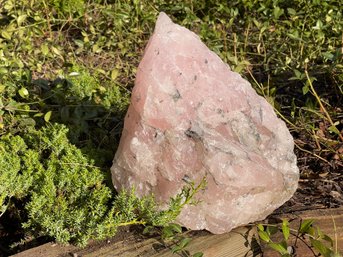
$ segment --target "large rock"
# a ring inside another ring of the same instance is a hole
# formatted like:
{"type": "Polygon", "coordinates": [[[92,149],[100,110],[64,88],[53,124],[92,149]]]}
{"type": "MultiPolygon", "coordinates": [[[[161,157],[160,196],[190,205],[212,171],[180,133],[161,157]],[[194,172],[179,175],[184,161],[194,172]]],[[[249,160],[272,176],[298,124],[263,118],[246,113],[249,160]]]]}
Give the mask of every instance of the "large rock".
{"type": "Polygon", "coordinates": [[[154,193],[159,201],[164,202],[179,192],[185,184],[185,178],[198,182],[206,175],[208,188],[197,196],[202,200],[198,205],[185,207],[178,219],[179,223],[191,229],[206,229],[214,233],[226,232],[237,226],[262,219],[290,198],[296,190],[299,174],[293,149],[293,140],[284,122],[277,118],[272,108],[265,99],[257,95],[249,83],[238,74],[234,72],[213,52],[208,49],[193,32],[173,23],[164,12],[158,18],[155,30],[145,50],[144,56],[139,66],[129,108],[125,120],[124,128],[119,148],[115,156],[112,171],[112,179],[116,189],[126,188],[135,186],[139,195],[154,193]]]}

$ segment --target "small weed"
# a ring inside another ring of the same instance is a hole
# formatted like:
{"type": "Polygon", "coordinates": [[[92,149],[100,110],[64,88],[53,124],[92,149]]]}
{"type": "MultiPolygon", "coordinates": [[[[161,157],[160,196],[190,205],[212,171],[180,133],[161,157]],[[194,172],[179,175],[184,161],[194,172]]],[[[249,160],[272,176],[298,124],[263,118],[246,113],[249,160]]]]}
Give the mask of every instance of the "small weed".
{"type": "Polygon", "coordinates": [[[305,243],[312,252],[314,257],[316,256],[331,257],[341,257],[342,255],[338,252],[337,247],[337,242],[335,246],[332,238],[322,232],[319,227],[313,225],[314,220],[301,220],[298,230],[291,229],[288,220],[284,219],[283,220],[281,227],[277,225],[266,225],[258,224],[258,233],[260,238],[266,245],[274,250],[279,253],[282,257],[286,257],[297,256],[296,253],[298,239],[305,243]],[[271,237],[279,231],[282,231],[283,239],[279,242],[274,242],[271,237]],[[290,243],[290,237],[291,235],[295,237],[294,243],[290,243]],[[320,255],[316,254],[319,253],[320,255]]]}
{"type": "Polygon", "coordinates": [[[161,240],[162,240],[165,247],[169,248],[172,253],[174,254],[178,254],[179,256],[188,257],[202,257],[204,253],[200,252],[197,252],[193,254],[192,255],[188,249],[187,251],[187,247],[192,240],[190,237],[187,237],[185,232],[183,232],[182,227],[178,224],[174,223],[170,223],[165,226],[161,228],[154,227],[150,226],[146,227],[144,231],[142,232],[145,234],[157,234],[161,236],[161,240]]]}
{"type": "Polygon", "coordinates": [[[194,199],[195,194],[201,190],[205,190],[207,182],[206,183],[206,178],[203,178],[201,182],[197,185],[194,184],[194,182],[187,182],[187,185],[183,188],[182,192],[175,197],[171,199],[169,205],[169,209],[161,212],[163,217],[162,219],[159,218],[155,219],[156,222],[149,226],[146,226],[143,232],[145,234],[158,234],[161,238],[164,243],[164,245],[170,249],[172,253],[176,253],[184,257],[202,257],[203,253],[199,252],[192,254],[187,250],[187,247],[191,241],[191,238],[187,237],[182,228],[179,224],[168,222],[168,220],[175,220],[181,211],[183,207],[187,204],[194,205],[199,204],[194,199]]]}

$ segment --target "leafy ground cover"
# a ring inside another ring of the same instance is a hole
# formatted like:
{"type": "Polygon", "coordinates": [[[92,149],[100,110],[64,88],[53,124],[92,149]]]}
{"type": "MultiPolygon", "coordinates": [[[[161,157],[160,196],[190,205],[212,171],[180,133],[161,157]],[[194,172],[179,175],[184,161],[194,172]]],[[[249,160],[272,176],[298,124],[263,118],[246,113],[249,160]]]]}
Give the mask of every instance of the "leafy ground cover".
{"type": "MultiPolygon", "coordinates": [[[[236,71],[249,80],[257,91],[271,103],[281,118],[285,120],[294,137],[301,175],[299,190],[291,200],[279,210],[283,212],[297,209],[312,208],[328,208],[340,206],[343,202],[342,162],[343,158],[343,65],[342,2],[338,0],[247,0],[221,1],[107,0],[8,0],[0,2],[0,245],[4,252],[11,252],[20,240],[27,241],[31,238],[45,236],[64,242],[71,241],[83,244],[90,238],[100,238],[115,233],[115,227],[97,226],[112,223],[115,206],[120,203],[111,185],[109,170],[120,136],[124,115],[129,103],[130,91],[134,82],[135,72],[147,41],[152,32],[159,11],[164,11],[176,22],[196,32],[206,44],[236,71]],[[85,206],[85,199],[95,204],[85,206]],[[102,199],[96,203],[90,199],[102,199]]],[[[133,205],[123,207],[122,218],[117,224],[136,221],[143,217],[153,225],[169,223],[156,223],[158,211],[148,217],[142,214],[152,200],[139,201],[135,199],[133,205]],[[141,216],[133,216],[135,210],[141,210],[141,216]]],[[[120,197],[131,199],[130,193],[120,197]]]]}

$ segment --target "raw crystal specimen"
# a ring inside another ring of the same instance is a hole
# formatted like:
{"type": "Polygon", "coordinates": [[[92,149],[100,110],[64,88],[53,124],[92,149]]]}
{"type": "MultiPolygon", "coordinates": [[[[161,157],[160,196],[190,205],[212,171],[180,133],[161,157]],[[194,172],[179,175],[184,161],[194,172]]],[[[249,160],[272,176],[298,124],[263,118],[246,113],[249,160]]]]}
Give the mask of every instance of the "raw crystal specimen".
{"type": "Polygon", "coordinates": [[[191,229],[206,229],[214,233],[224,233],[240,225],[262,219],[290,198],[296,190],[299,174],[293,149],[293,140],[284,122],[277,118],[272,108],[265,99],[257,95],[251,85],[238,74],[234,72],[213,52],[208,49],[194,33],[181,26],[174,24],[165,13],[161,13],[158,18],[155,30],[145,50],[144,56],[139,66],[129,108],[126,117],[120,145],[114,159],[112,170],[112,179],[116,189],[135,187],[140,195],[154,193],[159,201],[164,202],[179,192],[185,184],[186,178],[197,183],[206,175],[208,183],[205,191],[197,195],[201,201],[198,205],[185,207],[178,219],[179,223],[191,229]]]}

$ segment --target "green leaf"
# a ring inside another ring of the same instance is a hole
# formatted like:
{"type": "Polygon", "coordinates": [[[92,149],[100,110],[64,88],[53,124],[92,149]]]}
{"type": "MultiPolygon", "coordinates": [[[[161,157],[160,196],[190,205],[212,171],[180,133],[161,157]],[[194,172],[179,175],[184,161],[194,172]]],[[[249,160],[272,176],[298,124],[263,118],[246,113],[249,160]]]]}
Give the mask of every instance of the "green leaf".
{"type": "Polygon", "coordinates": [[[309,230],[314,222],[314,220],[310,219],[308,220],[306,220],[302,221],[299,231],[299,233],[304,234],[309,232],[309,230]]]}
{"type": "Polygon", "coordinates": [[[49,51],[49,49],[47,45],[46,44],[42,44],[41,46],[41,50],[44,56],[45,54],[45,56],[48,55],[49,51]]]}
{"type": "Polygon", "coordinates": [[[22,26],[20,25],[26,20],[27,16],[26,14],[22,15],[19,15],[17,18],[17,22],[18,26],[22,26]]]}
{"type": "Polygon", "coordinates": [[[2,67],[0,67],[0,74],[7,74],[8,72],[8,70],[6,68],[2,67]]]}
{"type": "Polygon", "coordinates": [[[18,90],[19,95],[23,98],[26,98],[29,94],[28,90],[26,88],[22,87],[22,88],[18,90]]]}
{"type": "Polygon", "coordinates": [[[43,113],[37,113],[33,116],[36,117],[41,117],[45,114],[43,113]]]}
{"type": "Polygon", "coordinates": [[[324,245],[321,241],[313,239],[314,238],[310,238],[311,243],[314,248],[319,251],[322,256],[323,254],[323,257],[329,257],[333,256],[334,252],[331,249],[324,245]]]}
{"type": "Polygon", "coordinates": [[[100,68],[97,68],[96,71],[102,74],[106,75],[106,71],[100,68]]]}
{"type": "Polygon", "coordinates": [[[166,239],[174,237],[174,233],[172,229],[169,227],[164,227],[162,230],[162,238],[165,238],[166,239]]]}
{"type": "Polygon", "coordinates": [[[191,238],[185,238],[183,239],[182,239],[180,243],[179,244],[179,245],[182,249],[186,247],[192,240],[191,238]]]}
{"type": "Polygon", "coordinates": [[[94,44],[92,47],[92,51],[95,53],[100,53],[102,50],[99,46],[98,44],[94,44]]]}
{"type": "Polygon", "coordinates": [[[295,69],[293,71],[296,77],[296,78],[300,79],[304,76],[303,75],[299,70],[295,69]]]}
{"type": "Polygon", "coordinates": [[[48,111],[44,116],[44,118],[45,122],[49,122],[50,119],[52,114],[52,111],[48,111]]]}
{"type": "Polygon", "coordinates": [[[278,233],[278,229],[279,230],[277,226],[268,226],[266,230],[266,233],[267,231],[268,235],[272,235],[276,233],[277,231],[278,233]]]}
{"type": "Polygon", "coordinates": [[[173,254],[178,252],[183,249],[178,245],[174,246],[171,248],[171,251],[173,254]]]}
{"type": "Polygon", "coordinates": [[[321,20],[317,20],[315,28],[314,26],[313,29],[317,30],[321,30],[323,26],[323,24],[321,20]]]}
{"type": "Polygon", "coordinates": [[[154,227],[152,226],[146,226],[143,231],[143,234],[149,234],[153,231],[154,227]]]}
{"type": "Polygon", "coordinates": [[[330,243],[331,247],[333,246],[334,242],[332,238],[325,234],[322,236],[322,239],[330,243]]]}
{"type": "Polygon", "coordinates": [[[9,40],[11,40],[12,34],[11,36],[12,33],[7,32],[9,31],[4,30],[1,32],[1,36],[6,39],[9,40]]]}
{"type": "Polygon", "coordinates": [[[253,18],[252,20],[256,27],[258,28],[262,25],[261,24],[257,19],[253,18]]]}
{"type": "Polygon", "coordinates": [[[288,252],[286,248],[280,244],[272,243],[268,243],[268,246],[273,249],[280,253],[280,254],[285,255],[283,254],[288,254],[288,252]]]}
{"type": "Polygon", "coordinates": [[[59,51],[56,47],[52,46],[51,45],[51,49],[53,53],[57,55],[62,56],[62,55],[60,51],[60,49],[59,51]]]}
{"type": "MultiPolygon", "coordinates": [[[[280,245],[284,248],[285,248],[286,250],[288,246],[286,241],[284,240],[283,240],[278,244],[280,245]]],[[[288,251],[289,250],[287,250],[287,251],[288,251]]]]}
{"type": "Polygon", "coordinates": [[[83,41],[79,39],[75,39],[74,41],[77,46],[81,48],[84,47],[84,42],[83,41]]]}
{"type": "Polygon", "coordinates": [[[323,52],[322,55],[325,59],[332,61],[334,57],[334,55],[332,53],[328,52],[323,52]]]}
{"type": "Polygon", "coordinates": [[[288,13],[293,16],[297,14],[296,13],[295,9],[291,8],[287,8],[288,13]]]}
{"type": "Polygon", "coordinates": [[[0,85],[0,93],[1,93],[5,90],[6,86],[2,85],[0,85]]]}
{"type": "Polygon", "coordinates": [[[268,234],[264,231],[260,231],[262,230],[258,231],[259,237],[264,241],[268,243],[269,241],[270,243],[270,238],[268,234]]]}
{"type": "Polygon", "coordinates": [[[331,247],[333,246],[334,242],[332,238],[322,232],[319,227],[315,227],[317,228],[317,232],[319,239],[325,240],[325,241],[329,242],[331,247]]]}
{"type": "Polygon", "coordinates": [[[338,135],[340,134],[340,132],[335,125],[335,124],[331,126],[328,128],[329,131],[338,135]]]}
{"type": "Polygon", "coordinates": [[[288,36],[293,39],[295,40],[302,41],[303,41],[299,36],[299,32],[297,31],[293,31],[293,33],[287,33],[287,37],[288,36]]]}
{"type": "Polygon", "coordinates": [[[204,253],[200,252],[198,252],[192,255],[194,256],[191,257],[203,257],[204,255],[204,253]]]}
{"type": "Polygon", "coordinates": [[[309,91],[309,87],[307,84],[302,87],[302,91],[303,95],[306,95],[309,91]]]}
{"type": "Polygon", "coordinates": [[[290,233],[289,223],[288,220],[284,219],[282,223],[282,230],[285,240],[288,240],[290,233]]]}
{"type": "Polygon", "coordinates": [[[308,229],[307,234],[313,236],[314,238],[316,231],[313,226],[312,226],[308,229]]]}
{"type": "Polygon", "coordinates": [[[114,80],[118,77],[119,73],[120,72],[116,69],[113,69],[111,72],[111,79],[114,80]]]}
{"type": "Polygon", "coordinates": [[[169,225],[168,223],[168,227],[169,227],[174,231],[178,233],[182,233],[182,227],[178,224],[174,223],[170,223],[169,225]]]}
{"type": "Polygon", "coordinates": [[[264,231],[264,226],[261,224],[257,224],[257,226],[260,231],[264,231]]]}
{"type": "Polygon", "coordinates": [[[277,6],[276,6],[273,11],[274,17],[275,19],[279,19],[279,18],[284,12],[284,10],[277,6]]]}

